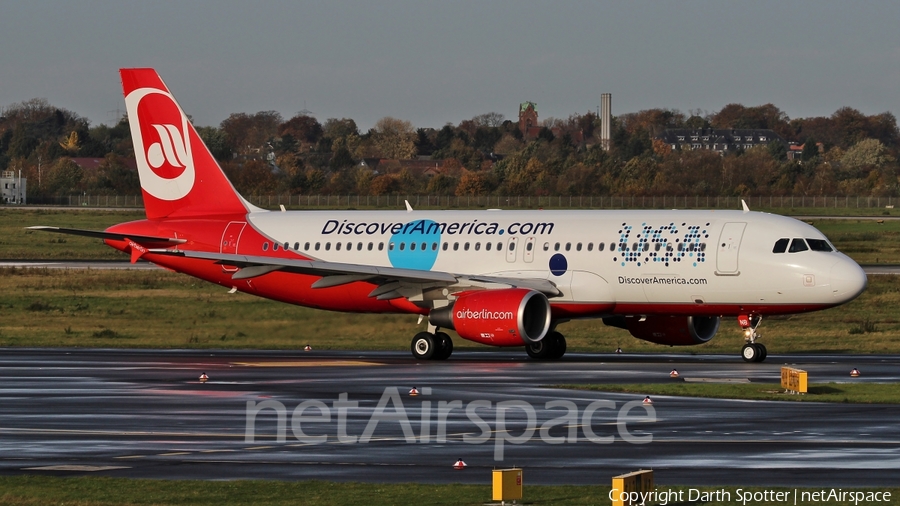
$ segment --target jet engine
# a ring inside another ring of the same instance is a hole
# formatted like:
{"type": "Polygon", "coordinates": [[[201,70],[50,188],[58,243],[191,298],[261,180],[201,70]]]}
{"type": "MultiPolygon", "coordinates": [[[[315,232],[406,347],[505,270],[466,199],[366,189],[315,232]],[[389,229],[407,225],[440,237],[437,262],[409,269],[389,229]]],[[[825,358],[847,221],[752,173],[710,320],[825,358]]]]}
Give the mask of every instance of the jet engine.
{"type": "Polygon", "coordinates": [[[454,304],[432,310],[429,315],[429,322],[438,327],[454,329],[462,338],[481,343],[497,346],[519,346],[540,341],[547,333],[551,324],[551,313],[549,301],[543,293],[534,290],[519,288],[473,291],[459,294],[454,304]]]}
{"type": "Polygon", "coordinates": [[[674,346],[703,344],[712,339],[718,330],[720,320],[719,316],[662,316],[655,315],[643,317],[612,317],[603,319],[605,324],[627,329],[636,338],[659,344],[674,346]]]}

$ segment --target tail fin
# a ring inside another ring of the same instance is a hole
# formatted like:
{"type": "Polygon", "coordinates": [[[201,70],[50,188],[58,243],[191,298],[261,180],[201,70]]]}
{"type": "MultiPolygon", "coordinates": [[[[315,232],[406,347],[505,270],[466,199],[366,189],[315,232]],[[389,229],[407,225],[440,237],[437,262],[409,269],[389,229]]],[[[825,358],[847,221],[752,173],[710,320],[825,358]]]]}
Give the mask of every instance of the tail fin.
{"type": "Polygon", "coordinates": [[[154,69],[121,69],[120,72],[147,218],[154,219],[169,217],[247,213],[252,207],[236,191],[162,80],[154,69]]]}

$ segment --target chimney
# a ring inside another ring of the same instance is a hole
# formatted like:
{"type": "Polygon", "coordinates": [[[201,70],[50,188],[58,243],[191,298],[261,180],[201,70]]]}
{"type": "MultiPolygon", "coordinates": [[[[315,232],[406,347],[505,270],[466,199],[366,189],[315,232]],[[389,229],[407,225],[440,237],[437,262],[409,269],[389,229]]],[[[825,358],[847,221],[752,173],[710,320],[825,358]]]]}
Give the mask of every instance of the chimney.
{"type": "Polygon", "coordinates": [[[601,131],[600,140],[602,149],[606,150],[610,150],[611,130],[611,93],[603,93],[601,96],[601,131]]]}

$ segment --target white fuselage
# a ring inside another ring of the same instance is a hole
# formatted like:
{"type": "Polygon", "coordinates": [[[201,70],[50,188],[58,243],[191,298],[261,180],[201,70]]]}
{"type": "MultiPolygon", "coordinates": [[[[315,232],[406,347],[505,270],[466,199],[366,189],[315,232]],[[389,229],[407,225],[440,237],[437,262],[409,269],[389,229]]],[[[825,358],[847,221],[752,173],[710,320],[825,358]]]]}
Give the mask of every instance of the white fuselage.
{"type": "MultiPolygon", "coordinates": [[[[743,307],[765,307],[767,313],[794,312],[838,305],[855,297],[865,288],[866,278],[861,268],[851,259],[831,247],[824,235],[812,226],[791,218],[756,212],[725,211],[337,211],[261,212],[248,214],[248,221],[274,244],[305,257],[334,262],[518,278],[541,278],[554,282],[563,294],[551,303],[612,303],[630,313],[741,313],[743,307]],[[816,250],[776,253],[772,250],[780,239],[815,241],[816,250]]],[[[239,254],[267,254],[238,246],[239,254]]]]}

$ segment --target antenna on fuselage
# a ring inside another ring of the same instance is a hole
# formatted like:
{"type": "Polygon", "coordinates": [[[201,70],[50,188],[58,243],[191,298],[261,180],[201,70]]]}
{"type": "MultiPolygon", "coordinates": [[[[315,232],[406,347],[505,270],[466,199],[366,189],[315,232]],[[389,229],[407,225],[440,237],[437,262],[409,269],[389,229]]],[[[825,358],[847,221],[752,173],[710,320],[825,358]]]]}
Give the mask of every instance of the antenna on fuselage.
{"type": "Polygon", "coordinates": [[[750,210],[745,200],[743,198],[741,201],[744,214],[745,213],[749,212],[750,210]]]}

